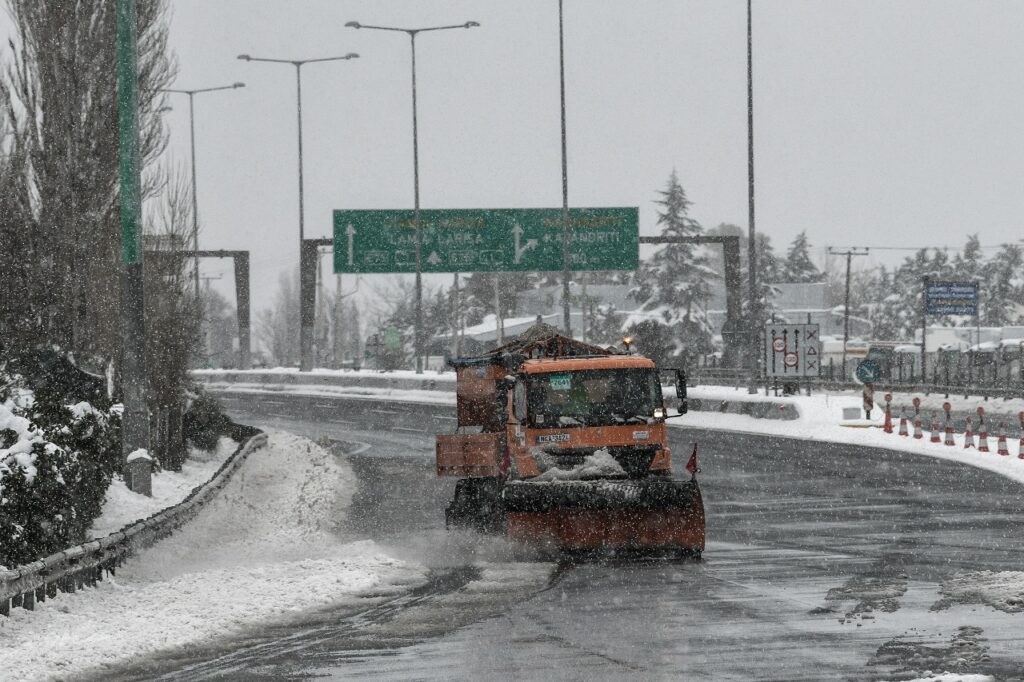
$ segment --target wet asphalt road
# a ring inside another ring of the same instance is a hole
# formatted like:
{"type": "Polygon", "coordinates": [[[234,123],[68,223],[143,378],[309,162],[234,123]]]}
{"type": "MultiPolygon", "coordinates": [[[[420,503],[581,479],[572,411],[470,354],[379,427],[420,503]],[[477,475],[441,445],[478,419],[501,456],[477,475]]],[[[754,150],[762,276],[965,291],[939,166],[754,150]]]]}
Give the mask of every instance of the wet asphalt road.
{"type": "MultiPolygon", "coordinates": [[[[909,454],[750,435],[713,433],[695,428],[670,430],[676,468],[681,470],[692,441],[699,442],[709,541],[703,562],[592,563],[560,567],[493,539],[443,531],[443,509],[455,483],[434,476],[432,435],[445,408],[404,409],[393,403],[377,403],[371,429],[352,417],[355,406],[316,399],[231,399],[238,419],[332,441],[345,451],[361,482],[346,531],[353,537],[371,537],[397,554],[434,567],[434,580],[417,593],[382,605],[314,616],[305,626],[254,633],[251,639],[204,652],[183,652],[123,673],[122,679],[509,679],[865,680],[906,679],[928,672],[987,673],[1000,680],[1024,679],[1024,613],[1004,613],[981,603],[941,604],[941,582],[964,570],[1024,570],[1024,489],[996,475],[973,468],[909,454]],[[499,580],[480,580],[486,571],[505,571],[499,580]]],[[[685,419],[699,425],[699,413],[685,419]]]]}

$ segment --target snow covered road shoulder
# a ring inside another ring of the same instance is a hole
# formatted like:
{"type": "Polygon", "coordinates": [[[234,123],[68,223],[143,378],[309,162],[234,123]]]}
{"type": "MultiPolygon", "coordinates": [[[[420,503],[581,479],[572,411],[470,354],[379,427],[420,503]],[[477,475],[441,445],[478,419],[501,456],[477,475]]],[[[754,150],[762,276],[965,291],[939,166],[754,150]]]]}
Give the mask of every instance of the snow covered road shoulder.
{"type": "Polygon", "coordinates": [[[193,645],[207,646],[219,639],[240,635],[260,625],[299,617],[316,609],[345,605],[367,595],[384,595],[425,582],[426,570],[421,566],[392,558],[370,541],[347,542],[338,532],[355,489],[355,478],[347,463],[306,439],[283,433],[271,433],[267,447],[254,452],[219,495],[179,532],[125,564],[114,578],[91,589],[45,601],[34,613],[15,608],[10,618],[0,618],[0,667],[5,678],[27,680],[69,676],[144,659],[160,651],[193,645]]]}

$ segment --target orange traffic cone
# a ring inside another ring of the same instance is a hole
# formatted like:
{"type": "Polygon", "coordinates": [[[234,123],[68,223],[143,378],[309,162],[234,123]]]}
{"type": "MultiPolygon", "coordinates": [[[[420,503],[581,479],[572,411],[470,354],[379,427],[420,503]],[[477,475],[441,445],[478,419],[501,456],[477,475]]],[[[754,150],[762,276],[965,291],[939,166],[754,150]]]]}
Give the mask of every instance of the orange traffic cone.
{"type": "Polygon", "coordinates": [[[987,427],[984,418],[984,408],[980,407],[976,410],[979,417],[979,441],[978,448],[979,452],[989,452],[987,427]]]}
{"type": "Polygon", "coordinates": [[[974,447],[974,442],[973,423],[971,417],[967,417],[967,423],[965,435],[964,449],[969,449],[974,447]]]}
{"type": "Polygon", "coordinates": [[[1004,421],[999,423],[999,433],[997,441],[997,454],[1004,456],[1008,456],[1009,454],[1006,433],[1004,421]]]}
{"type": "Polygon", "coordinates": [[[893,433],[893,422],[891,408],[891,404],[892,394],[885,394],[885,416],[883,429],[885,433],[893,433]]]}
{"type": "Polygon", "coordinates": [[[955,446],[954,431],[950,411],[948,408],[945,412],[945,440],[944,444],[947,446],[955,446]]]}
{"type": "Polygon", "coordinates": [[[908,426],[908,421],[906,415],[905,407],[901,407],[901,412],[899,428],[898,435],[905,437],[909,437],[908,426]]]}
{"type": "Polygon", "coordinates": [[[922,421],[918,413],[914,420],[914,433],[913,437],[916,439],[923,439],[922,421]]]}
{"type": "Polygon", "coordinates": [[[941,441],[939,431],[939,427],[938,423],[935,418],[934,413],[931,413],[930,417],[931,421],[931,435],[930,442],[935,443],[940,443],[941,441]]]}

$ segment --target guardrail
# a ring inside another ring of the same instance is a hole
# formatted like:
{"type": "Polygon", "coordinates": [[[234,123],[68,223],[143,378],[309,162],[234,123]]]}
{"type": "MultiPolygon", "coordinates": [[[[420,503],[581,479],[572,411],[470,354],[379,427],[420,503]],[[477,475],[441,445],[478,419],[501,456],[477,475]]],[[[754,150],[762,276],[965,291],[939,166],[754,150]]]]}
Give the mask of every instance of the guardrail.
{"type": "Polygon", "coordinates": [[[235,434],[245,439],[208,482],[195,488],[183,501],[106,537],[81,544],[31,563],[0,572],[0,615],[9,616],[11,607],[21,607],[32,611],[36,603],[55,597],[58,591],[72,593],[84,587],[92,587],[107,574],[113,575],[117,568],[133,553],[149,546],[168,535],[194,516],[207,501],[228,482],[235,471],[253,451],[265,445],[267,436],[256,428],[235,425],[235,434]]]}

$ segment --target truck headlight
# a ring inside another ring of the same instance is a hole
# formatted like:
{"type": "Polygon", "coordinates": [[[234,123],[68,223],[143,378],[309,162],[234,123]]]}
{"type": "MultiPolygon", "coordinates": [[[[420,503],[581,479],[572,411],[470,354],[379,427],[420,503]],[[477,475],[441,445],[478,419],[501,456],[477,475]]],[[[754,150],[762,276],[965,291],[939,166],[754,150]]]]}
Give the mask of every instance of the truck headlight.
{"type": "Polygon", "coordinates": [[[666,411],[664,407],[655,407],[654,410],[653,415],[655,419],[664,419],[666,416],[666,411]]]}

